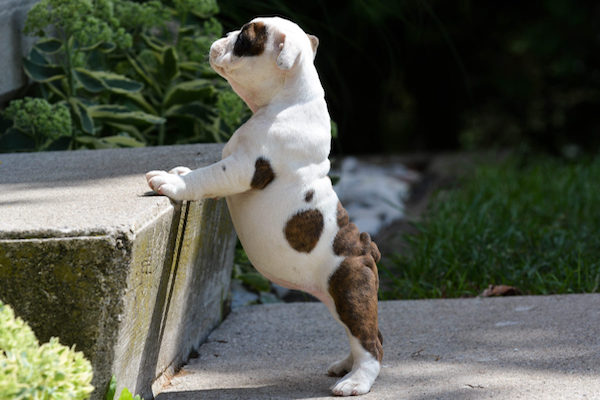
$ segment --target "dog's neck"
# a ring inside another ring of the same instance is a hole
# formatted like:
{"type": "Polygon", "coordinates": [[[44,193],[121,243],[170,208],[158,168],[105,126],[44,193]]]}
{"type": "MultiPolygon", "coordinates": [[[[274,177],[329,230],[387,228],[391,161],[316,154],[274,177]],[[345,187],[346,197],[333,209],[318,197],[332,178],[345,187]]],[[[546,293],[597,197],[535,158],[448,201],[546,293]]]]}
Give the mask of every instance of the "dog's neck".
{"type": "Polygon", "coordinates": [[[298,65],[298,66],[290,71],[282,72],[280,81],[266,87],[259,84],[254,87],[246,87],[231,80],[229,81],[233,89],[245,102],[254,114],[260,110],[273,105],[280,109],[286,108],[295,104],[303,103],[317,99],[324,99],[324,91],[321,84],[315,67],[311,64],[298,65]]]}
{"type": "Polygon", "coordinates": [[[296,70],[289,71],[285,76],[283,87],[273,98],[274,102],[283,106],[289,106],[294,104],[305,103],[316,99],[320,99],[324,98],[324,90],[320,82],[319,77],[314,65],[311,64],[302,66],[296,70]]]}

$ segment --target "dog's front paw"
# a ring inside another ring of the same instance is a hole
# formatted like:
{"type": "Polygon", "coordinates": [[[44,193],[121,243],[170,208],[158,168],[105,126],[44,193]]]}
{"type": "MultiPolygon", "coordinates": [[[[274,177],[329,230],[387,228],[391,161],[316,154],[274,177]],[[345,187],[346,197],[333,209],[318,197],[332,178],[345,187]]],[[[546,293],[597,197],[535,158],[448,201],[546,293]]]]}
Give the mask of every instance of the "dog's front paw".
{"type": "Polygon", "coordinates": [[[188,168],[186,167],[180,166],[175,168],[174,168],[169,171],[170,174],[181,175],[185,175],[192,171],[188,168]]]}
{"type": "Polygon", "coordinates": [[[184,173],[168,173],[165,171],[151,171],[146,174],[146,177],[148,184],[152,190],[159,194],[167,196],[174,200],[184,200],[186,193],[186,186],[185,182],[181,176],[184,173]]]}

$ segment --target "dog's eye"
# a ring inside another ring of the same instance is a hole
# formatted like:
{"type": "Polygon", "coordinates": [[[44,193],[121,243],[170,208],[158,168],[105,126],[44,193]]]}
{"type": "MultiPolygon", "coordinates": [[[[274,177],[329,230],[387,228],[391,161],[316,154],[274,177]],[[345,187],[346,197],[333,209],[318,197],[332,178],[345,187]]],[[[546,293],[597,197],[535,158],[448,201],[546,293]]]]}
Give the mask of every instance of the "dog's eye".
{"type": "Polygon", "coordinates": [[[247,56],[257,56],[263,53],[267,39],[267,29],[263,22],[257,22],[255,23],[250,23],[243,26],[236,39],[233,50],[233,55],[238,57],[247,56]]]}

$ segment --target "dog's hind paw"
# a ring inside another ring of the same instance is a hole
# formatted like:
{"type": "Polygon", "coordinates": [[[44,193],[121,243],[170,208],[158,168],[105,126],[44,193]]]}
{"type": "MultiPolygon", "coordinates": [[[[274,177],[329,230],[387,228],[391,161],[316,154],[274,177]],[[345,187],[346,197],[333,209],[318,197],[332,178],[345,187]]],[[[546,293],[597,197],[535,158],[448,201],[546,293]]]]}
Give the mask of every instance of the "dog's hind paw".
{"type": "Polygon", "coordinates": [[[373,384],[379,373],[381,366],[379,362],[373,358],[358,363],[357,365],[354,365],[352,371],[339,380],[331,389],[333,394],[337,396],[352,396],[365,394],[369,392],[373,384]]]}
{"type": "Polygon", "coordinates": [[[350,375],[356,375],[351,373],[348,376],[342,379],[335,384],[332,388],[332,393],[337,396],[353,396],[365,394],[369,392],[371,388],[373,382],[367,379],[357,379],[357,377],[350,375]]]}
{"type": "Polygon", "coordinates": [[[352,368],[353,362],[353,358],[351,353],[346,358],[335,362],[330,365],[327,370],[327,374],[330,376],[341,377],[347,374],[352,368]]]}

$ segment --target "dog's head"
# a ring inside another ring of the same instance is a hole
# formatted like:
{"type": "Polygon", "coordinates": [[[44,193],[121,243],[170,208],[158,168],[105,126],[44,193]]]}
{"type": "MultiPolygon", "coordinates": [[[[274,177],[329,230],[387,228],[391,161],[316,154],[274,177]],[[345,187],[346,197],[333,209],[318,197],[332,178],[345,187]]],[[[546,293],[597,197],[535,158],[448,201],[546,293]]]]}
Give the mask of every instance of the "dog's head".
{"type": "Polygon", "coordinates": [[[292,22],[278,17],[270,18],[256,18],[243,26],[240,30],[228,33],[225,37],[218,40],[213,43],[210,50],[210,63],[212,68],[229,82],[233,88],[248,104],[253,110],[269,102],[278,93],[282,90],[286,81],[291,76],[297,76],[309,69],[314,69],[313,62],[318,44],[318,40],[315,36],[306,34],[299,26],[292,22]]]}

